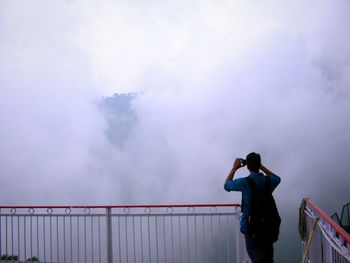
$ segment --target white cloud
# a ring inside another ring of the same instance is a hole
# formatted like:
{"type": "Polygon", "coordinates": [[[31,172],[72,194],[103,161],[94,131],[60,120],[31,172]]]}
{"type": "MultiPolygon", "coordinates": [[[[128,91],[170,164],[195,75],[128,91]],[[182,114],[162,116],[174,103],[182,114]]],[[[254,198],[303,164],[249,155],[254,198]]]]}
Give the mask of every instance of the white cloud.
{"type": "MultiPolygon", "coordinates": [[[[276,195],[281,204],[287,225],[296,225],[289,211],[295,212],[301,198],[307,195],[317,198],[330,209],[348,200],[348,192],[343,185],[349,159],[349,49],[347,1],[295,1],[291,2],[265,1],[107,1],[28,1],[24,2],[2,1],[0,11],[0,121],[3,128],[0,132],[0,151],[1,183],[8,186],[2,193],[3,202],[29,203],[44,199],[48,202],[124,203],[133,202],[239,202],[239,195],[227,194],[222,190],[222,183],[234,157],[255,150],[261,152],[266,163],[283,177],[282,184],[276,195]],[[122,149],[111,145],[105,137],[106,122],[91,102],[103,95],[134,90],[141,92],[132,105],[139,120],[122,149]],[[22,195],[12,196],[13,188],[20,189],[22,195]],[[27,192],[26,188],[36,188],[36,192],[27,192]]],[[[297,241],[288,240],[285,245],[292,250],[297,241]]]]}
{"type": "Polygon", "coordinates": [[[229,58],[234,59],[240,56],[242,52],[246,52],[279,28],[279,22],[269,16],[269,13],[260,11],[260,4],[245,4],[239,1],[235,4],[224,1],[211,2],[207,1],[198,1],[190,2],[186,1],[158,3],[153,1],[145,3],[106,1],[96,7],[91,3],[83,1],[77,3],[75,7],[79,12],[80,16],[79,27],[74,37],[75,42],[85,51],[93,68],[94,76],[98,82],[102,81],[112,91],[138,91],[154,87],[144,87],[143,79],[148,75],[150,69],[175,76],[183,81],[194,76],[200,76],[209,72],[229,58]]]}

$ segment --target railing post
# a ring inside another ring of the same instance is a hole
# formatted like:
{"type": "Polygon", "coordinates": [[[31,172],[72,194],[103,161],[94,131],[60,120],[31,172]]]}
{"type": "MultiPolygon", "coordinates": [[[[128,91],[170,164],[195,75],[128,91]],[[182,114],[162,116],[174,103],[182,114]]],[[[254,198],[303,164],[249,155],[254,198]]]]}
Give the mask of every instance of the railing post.
{"type": "MultiPolygon", "coordinates": [[[[240,228],[240,216],[234,220],[236,220],[239,222],[236,222],[236,231],[235,229],[236,235],[235,234],[236,240],[236,244],[235,248],[236,262],[241,262],[241,261],[243,257],[241,257],[241,245],[240,228]]],[[[237,209],[238,208],[234,209],[237,210],[237,209]]]]}
{"type": "Polygon", "coordinates": [[[1,208],[0,209],[0,257],[2,254],[2,243],[1,245],[2,236],[1,229],[2,223],[1,208]]]}
{"type": "Polygon", "coordinates": [[[108,263],[112,263],[113,261],[113,254],[112,237],[112,223],[111,208],[109,207],[107,208],[106,209],[106,228],[107,246],[107,261],[108,263]]]}

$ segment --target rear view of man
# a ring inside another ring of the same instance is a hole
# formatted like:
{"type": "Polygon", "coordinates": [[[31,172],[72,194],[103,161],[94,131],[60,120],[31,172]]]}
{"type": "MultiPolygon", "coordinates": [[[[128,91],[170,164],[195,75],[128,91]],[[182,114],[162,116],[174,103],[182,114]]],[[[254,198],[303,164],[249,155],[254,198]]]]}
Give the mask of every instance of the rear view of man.
{"type": "Polygon", "coordinates": [[[259,154],[253,152],[248,154],[245,160],[241,158],[236,158],[232,168],[225,181],[224,188],[227,191],[238,191],[242,192],[242,216],[240,224],[240,231],[244,234],[247,252],[253,263],[273,263],[273,244],[278,238],[280,222],[281,221],[273,198],[272,193],[279,184],[281,179],[267,168],[261,164],[261,159],[259,154]],[[248,177],[243,178],[233,179],[236,171],[246,165],[250,173],[248,177]]]}

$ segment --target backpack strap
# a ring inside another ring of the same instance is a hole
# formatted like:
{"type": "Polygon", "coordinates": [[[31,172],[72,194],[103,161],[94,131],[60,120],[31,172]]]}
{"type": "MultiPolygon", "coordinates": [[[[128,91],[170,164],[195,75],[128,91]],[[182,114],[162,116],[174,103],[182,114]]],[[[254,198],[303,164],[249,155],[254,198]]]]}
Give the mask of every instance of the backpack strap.
{"type": "Polygon", "coordinates": [[[271,191],[271,177],[269,176],[265,176],[265,184],[264,189],[265,193],[272,194],[271,191]]]}
{"type": "MultiPolygon", "coordinates": [[[[252,178],[248,176],[249,177],[246,177],[244,178],[247,183],[248,183],[249,187],[253,193],[253,194],[258,191],[259,191],[259,190],[253,178],[252,178]]],[[[242,212],[244,208],[243,202],[244,204],[243,196],[242,194],[241,207],[242,212]]]]}
{"type": "MultiPolygon", "coordinates": [[[[269,176],[265,176],[265,181],[264,188],[262,188],[262,189],[258,187],[254,179],[249,176],[244,178],[248,184],[253,194],[256,193],[264,193],[271,194],[271,179],[269,176]]],[[[242,194],[241,206],[242,212],[243,210],[243,196],[242,194]]]]}
{"type": "Polygon", "coordinates": [[[248,176],[244,179],[248,182],[248,184],[253,193],[258,192],[264,192],[270,194],[271,194],[271,178],[269,176],[265,176],[265,180],[264,187],[262,189],[258,187],[254,179],[248,176]]]}
{"type": "Polygon", "coordinates": [[[254,180],[254,179],[249,176],[244,179],[248,182],[248,184],[249,186],[252,191],[252,192],[256,192],[259,191],[259,190],[254,180]]]}

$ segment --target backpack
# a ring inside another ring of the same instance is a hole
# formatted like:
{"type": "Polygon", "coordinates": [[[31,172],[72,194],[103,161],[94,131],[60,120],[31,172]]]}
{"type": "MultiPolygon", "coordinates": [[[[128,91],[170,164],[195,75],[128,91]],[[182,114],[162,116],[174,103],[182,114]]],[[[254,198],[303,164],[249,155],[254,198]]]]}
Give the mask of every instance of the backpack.
{"type": "Polygon", "coordinates": [[[271,178],[265,175],[265,183],[264,188],[259,188],[256,184],[253,178],[249,177],[245,178],[249,185],[252,192],[252,197],[249,217],[248,218],[248,230],[247,234],[251,237],[255,245],[270,244],[274,243],[278,240],[279,232],[281,221],[276,204],[271,192],[271,178]]]}

